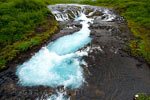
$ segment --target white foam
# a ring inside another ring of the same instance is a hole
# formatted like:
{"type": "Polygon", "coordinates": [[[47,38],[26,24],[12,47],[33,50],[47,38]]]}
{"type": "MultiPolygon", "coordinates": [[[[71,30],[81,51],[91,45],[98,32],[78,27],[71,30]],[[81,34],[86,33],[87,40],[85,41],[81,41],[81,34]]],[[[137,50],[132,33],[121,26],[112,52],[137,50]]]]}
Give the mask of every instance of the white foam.
{"type": "Polygon", "coordinates": [[[113,21],[116,17],[116,15],[111,11],[109,10],[111,9],[100,7],[86,5],[72,4],[58,4],[54,5],[51,5],[47,7],[51,10],[55,17],[57,21],[68,21],[71,19],[68,17],[72,17],[70,18],[75,19],[79,17],[79,15],[80,17],[82,13],[84,14],[88,11],[87,7],[89,6],[89,9],[90,7],[93,11],[87,14],[86,16],[89,16],[93,18],[102,20],[103,21],[113,21]],[[103,13],[103,15],[97,16],[92,16],[96,13],[99,12],[100,14],[103,13]],[[63,11],[62,12],[58,11],[58,7],[60,11],[61,10],[63,9],[63,11]],[[72,14],[71,14],[67,11],[70,11],[72,14]],[[80,7],[80,11],[79,9],[80,7]],[[71,15],[73,14],[73,16],[71,15]]]}
{"type": "Polygon", "coordinates": [[[70,98],[65,97],[66,93],[66,91],[60,90],[62,91],[57,91],[57,93],[52,95],[46,99],[35,99],[38,100],[70,100],[70,98]]]}
{"type": "Polygon", "coordinates": [[[113,21],[116,17],[117,16],[112,13],[107,9],[104,10],[104,15],[102,16],[106,16],[104,20],[103,18],[103,21],[113,21]]]}
{"type": "Polygon", "coordinates": [[[51,52],[45,47],[38,52],[40,53],[36,53],[29,61],[18,67],[17,74],[20,80],[19,81],[22,85],[27,86],[43,85],[48,86],[54,87],[61,86],[73,88],[79,88],[82,84],[84,81],[83,74],[83,70],[80,66],[80,61],[78,58],[83,56],[88,54],[84,52],[78,52],[69,54],[62,56],[60,56],[53,52],[51,52]]]}
{"type": "Polygon", "coordinates": [[[82,23],[82,28],[79,32],[75,32],[74,34],[62,37],[51,43],[46,47],[44,47],[30,59],[30,60],[19,66],[18,67],[16,74],[18,75],[19,79],[19,83],[25,86],[31,86],[42,85],[54,87],[62,86],[72,88],[70,89],[78,88],[82,85],[85,80],[83,76],[83,69],[79,66],[83,63],[80,62],[83,62],[81,58],[84,56],[88,55],[87,52],[83,51],[76,51],[79,49],[90,42],[90,33],[88,21],[89,22],[93,21],[91,20],[93,19],[88,19],[83,13],[79,18],[78,20],[82,20],[81,25],[82,23]]]}

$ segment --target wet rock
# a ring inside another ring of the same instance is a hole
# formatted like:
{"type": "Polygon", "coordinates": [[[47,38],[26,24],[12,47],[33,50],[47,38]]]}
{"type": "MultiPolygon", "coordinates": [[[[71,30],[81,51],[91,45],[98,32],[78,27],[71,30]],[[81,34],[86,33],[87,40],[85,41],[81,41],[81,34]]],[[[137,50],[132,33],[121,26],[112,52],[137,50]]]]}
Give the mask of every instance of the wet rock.
{"type": "MultiPolygon", "coordinates": [[[[136,93],[141,92],[150,93],[150,71],[148,65],[146,65],[144,61],[131,57],[128,53],[123,50],[126,48],[125,43],[130,40],[131,36],[130,30],[127,26],[127,24],[124,19],[120,15],[116,15],[115,19],[111,21],[102,21],[108,16],[104,16],[103,10],[107,8],[99,7],[101,8],[89,6],[91,7],[86,7],[86,13],[88,14],[92,12],[94,8],[101,9],[99,12],[97,11],[93,13],[94,14],[88,17],[95,19],[92,25],[90,25],[92,41],[87,47],[89,47],[88,56],[83,57],[89,67],[83,66],[81,67],[84,68],[86,82],[81,88],[77,90],[73,90],[67,89],[67,99],[69,96],[71,100],[131,100],[136,93]],[[93,16],[103,16],[99,18],[93,16]]],[[[37,98],[41,99],[45,99],[56,92],[56,90],[50,87],[38,86],[33,87],[29,87],[21,86],[18,82],[18,77],[15,75],[16,71],[16,65],[20,64],[29,59],[29,57],[24,56],[21,61],[10,64],[11,67],[6,71],[0,73],[0,100],[36,100],[37,98]]],[[[81,29],[81,25],[77,22],[72,22],[72,19],[71,22],[60,23],[60,31],[56,34],[52,35],[48,43],[62,36],[71,34],[81,29]]],[[[81,8],[77,6],[65,8],[66,9],[77,9],[81,11],[81,8]]],[[[56,89],[60,90],[65,88],[61,86],[56,89]]],[[[112,10],[110,8],[111,14],[117,14],[112,10]]],[[[64,11],[63,9],[59,9],[59,11],[64,11]]],[[[85,47],[80,50],[87,48],[85,47]]]]}

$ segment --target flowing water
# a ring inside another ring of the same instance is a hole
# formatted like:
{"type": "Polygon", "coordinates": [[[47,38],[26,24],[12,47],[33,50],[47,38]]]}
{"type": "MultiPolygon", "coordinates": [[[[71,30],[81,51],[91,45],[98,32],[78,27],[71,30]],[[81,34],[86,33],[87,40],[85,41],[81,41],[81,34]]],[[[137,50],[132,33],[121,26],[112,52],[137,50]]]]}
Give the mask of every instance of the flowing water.
{"type": "Polygon", "coordinates": [[[88,22],[92,22],[83,14],[81,14],[81,17],[77,18],[80,20],[84,20],[81,22],[82,26],[82,27],[80,31],[76,32],[71,35],[69,35],[62,37],[51,43],[47,46],[42,48],[39,52],[34,55],[29,61],[18,67],[17,72],[18,78],[19,76],[19,81],[22,85],[27,86],[44,85],[54,87],[62,86],[61,85],[65,87],[76,88],[80,87],[84,81],[83,73],[83,69],[79,66],[82,64],[81,61],[82,60],[81,57],[87,55],[85,52],[75,52],[79,49],[90,42],[91,41],[90,34],[90,30],[87,28],[89,27],[88,22]]]}
{"type": "Polygon", "coordinates": [[[137,93],[141,92],[150,93],[150,77],[150,71],[147,64],[132,57],[126,52],[124,50],[126,47],[125,43],[131,39],[130,30],[127,26],[127,24],[124,19],[120,16],[113,10],[108,8],[85,5],[71,4],[59,4],[47,6],[51,11],[59,23],[60,27],[60,31],[50,37],[50,39],[47,45],[42,47],[39,51],[34,54],[30,51],[20,56],[25,60],[19,60],[19,63],[15,62],[10,63],[10,68],[2,73],[0,73],[0,99],[3,100],[132,100],[133,96],[137,93]],[[27,60],[30,56],[32,58],[27,60]],[[31,53],[32,57],[29,54],[31,53]]]}
{"type": "MultiPolygon", "coordinates": [[[[92,16],[97,9],[94,9],[94,11],[91,11],[87,16],[85,6],[81,5],[70,5],[72,9],[74,9],[73,10],[67,9],[62,8],[58,10],[56,9],[60,8],[56,6],[58,6],[62,7],[62,5],[58,4],[60,5],[50,6],[49,7],[52,11],[52,12],[55,16],[57,21],[68,21],[72,19],[73,20],[80,23],[83,27],[79,31],[72,34],[61,37],[56,40],[48,45],[48,46],[44,47],[30,59],[30,60],[19,66],[16,73],[19,78],[19,83],[24,86],[33,86],[40,85],[49,86],[55,88],[59,86],[62,86],[73,89],[81,87],[84,81],[85,81],[84,76],[83,70],[81,66],[81,65],[85,65],[84,64],[82,60],[82,56],[87,56],[87,52],[82,52],[78,51],[78,50],[86,45],[91,42],[89,25],[91,24],[94,19],[86,17],[88,16],[92,16]],[[70,14],[66,12],[71,11],[70,14]],[[60,10],[65,10],[63,11],[58,11],[60,10]],[[79,9],[81,10],[77,10],[77,8],[79,9]],[[73,6],[76,8],[73,8],[73,6]]],[[[53,94],[50,98],[50,100],[63,100],[63,98],[64,92],[60,93],[58,91],[57,96],[53,94]]],[[[109,21],[111,20],[115,17],[107,12],[109,11],[104,9],[103,13],[105,13],[102,15],[108,17],[102,20],[109,21]]],[[[69,6],[69,5],[65,5],[66,7],[69,6]]]]}

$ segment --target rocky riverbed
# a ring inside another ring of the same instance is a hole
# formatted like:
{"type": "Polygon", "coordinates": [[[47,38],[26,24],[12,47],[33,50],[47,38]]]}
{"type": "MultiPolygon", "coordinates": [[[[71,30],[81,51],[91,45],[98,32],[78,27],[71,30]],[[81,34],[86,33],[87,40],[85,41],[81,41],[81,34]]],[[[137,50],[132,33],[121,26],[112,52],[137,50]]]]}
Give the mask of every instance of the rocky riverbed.
{"type": "MultiPolygon", "coordinates": [[[[93,24],[90,24],[91,35],[90,35],[92,39],[91,43],[80,49],[80,51],[86,51],[89,55],[83,57],[84,61],[87,63],[88,67],[82,66],[84,70],[84,76],[86,81],[82,87],[77,89],[72,90],[68,88],[66,90],[67,97],[70,97],[70,100],[133,100],[133,96],[137,93],[150,93],[150,70],[148,65],[144,62],[140,61],[132,56],[127,52],[125,51],[126,45],[125,45],[131,38],[132,33],[130,31],[125,20],[114,11],[111,9],[100,7],[84,6],[83,12],[90,18],[94,18],[93,24]]],[[[16,66],[21,64],[25,61],[29,60],[28,58],[32,56],[34,51],[32,50],[25,54],[19,62],[13,62],[9,65],[9,69],[0,73],[0,100],[46,100],[50,96],[56,92],[56,89],[57,88],[53,88],[46,86],[23,86],[18,83],[18,78],[16,75],[16,66]]],[[[70,9],[75,12],[66,12],[70,14],[70,18],[65,20],[67,21],[62,21],[63,18],[59,20],[60,22],[60,31],[51,37],[48,42],[49,43],[65,35],[71,34],[81,29],[81,26],[79,22],[74,22],[73,20],[75,17],[80,15],[78,11],[83,10],[77,5],[56,5],[51,7],[56,10],[61,12],[68,11],[65,9],[70,9]]],[[[59,86],[57,90],[63,89],[63,86],[59,86]]]]}

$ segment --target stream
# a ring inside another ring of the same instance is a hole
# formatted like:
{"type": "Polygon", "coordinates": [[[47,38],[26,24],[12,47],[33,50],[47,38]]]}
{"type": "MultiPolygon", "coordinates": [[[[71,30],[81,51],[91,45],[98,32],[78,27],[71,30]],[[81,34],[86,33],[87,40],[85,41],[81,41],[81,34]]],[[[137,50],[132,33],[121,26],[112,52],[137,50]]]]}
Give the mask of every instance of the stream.
{"type": "Polygon", "coordinates": [[[143,60],[132,57],[129,53],[125,51],[126,46],[125,44],[132,38],[132,34],[128,28],[126,20],[118,14],[113,10],[109,8],[93,6],[86,5],[72,4],[59,4],[55,5],[49,5],[48,7],[51,11],[60,25],[60,31],[53,35],[51,37],[46,46],[41,47],[41,49],[30,57],[30,59],[26,59],[21,63],[11,64],[9,69],[5,71],[0,73],[0,100],[133,100],[133,96],[137,93],[150,93],[150,71],[149,67],[143,60]]]}

